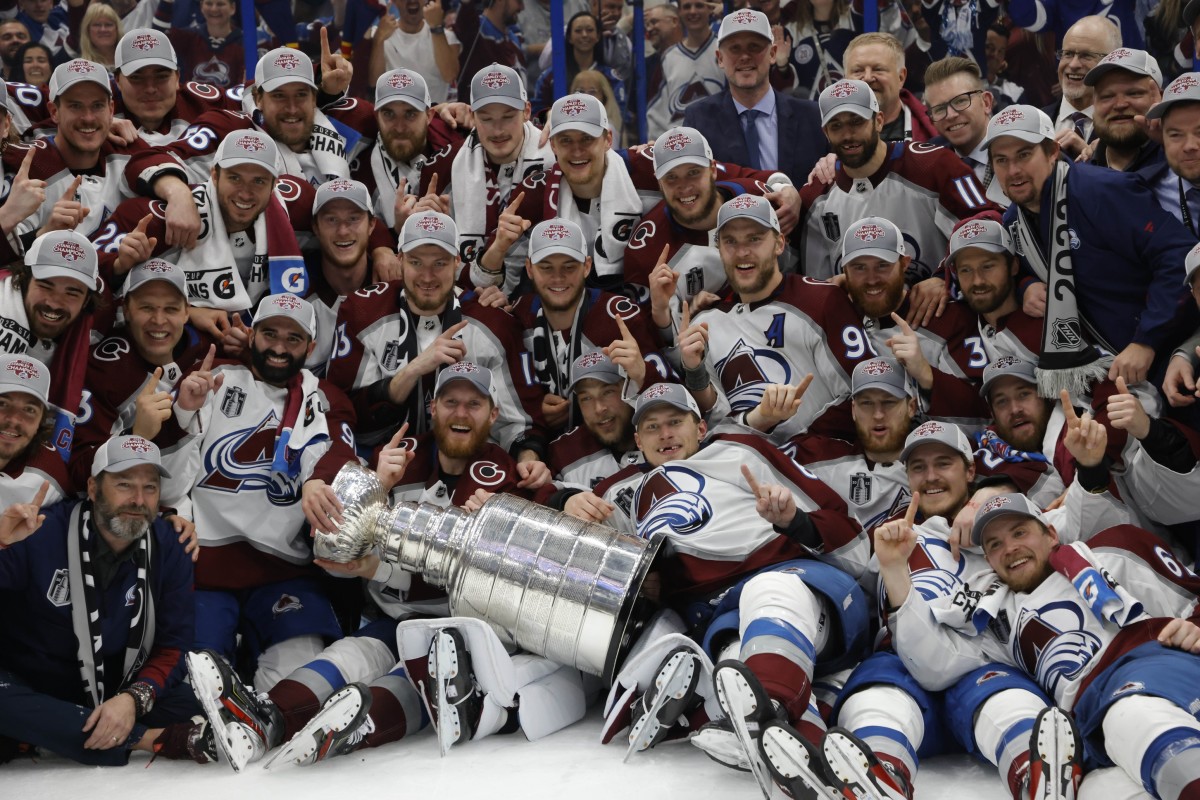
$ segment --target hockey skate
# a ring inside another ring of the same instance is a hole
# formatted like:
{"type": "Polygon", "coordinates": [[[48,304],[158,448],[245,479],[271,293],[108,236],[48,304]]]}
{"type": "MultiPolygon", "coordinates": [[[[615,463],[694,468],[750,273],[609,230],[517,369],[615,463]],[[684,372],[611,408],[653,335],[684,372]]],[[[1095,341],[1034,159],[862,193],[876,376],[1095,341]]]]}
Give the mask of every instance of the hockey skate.
{"type": "Polygon", "coordinates": [[[315,716],[262,766],[269,770],[276,762],[303,766],[357,750],[367,736],[374,731],[374,721],[370,718],[371,694],[369,688],[360,683],[351,683],[329,697],[315,716]]]}
{"type": "Polygon", "coordinates": [[[770,721],[765,725],[760,741],[760,751],[767,768],[775,782],[786,795],[797,800],[840,800],[843,796],[840,789],[833,786],[829,777],[822,753],[789,724],[782,721],[770,721]]]}
{"type": "Polygon", "coordinates": [[[1083,747],[1081,737],[1071,717],[1057,707],[1048,707],[1039,713],[1035,721],[1030,740],[1029,783],[1028,797],[1032,800],[1075,800],[1082,777],[1083,747]]]}
{"type": "Polygon", "coordinates": [[[423,693],[438,737],[440,752],[443,757],[454,744],[465,742],[472,738],[482,714],[483,694],[476,684],[472,670],[471,659],[462,634],[453,627],[438,630],[431,641],[428,659],[430,682],[423,693]]]}
{"type": "MultiPolygon", "coordinates": [[[[772,782],[769,774],[759,757],[759,741],[766,723],[779,717],[781,712],[767,695],[758,679],[742,661],[726,660],[716,665],[714,672],[714,687],[718,703],[726,718],[716,726],[731,728],[748,769],[754,776],[766,798],[770,798],[772,782]]],[[[710,753],[710,757],[729,766],[734,765],[710,753]]],[[[695,740],[701,738],[699,734],[692,740],[698,747],[703,745],[695,740]]],[[[710,730],[707,739],[711,742],[715,741],[710,730]]]]}
{"type": "Polygon", "coordinates": [[[270,701],[259,697],[239,679],[230,666],[213,650],[187,653],[186,658],[192,688],[210,724],[217,749],[229,763],[235,772],[239,772],[246,764],[259,759],[276,743],[282,729],[281,714],[270,701]]]}
{"type": "Polygon", "coordinates": [[[626,761],[634,751],[642,751],[654,746],[666,738],[672,726],[695,706],[697,698],[696,692],[702,669],[695,652],[681,646],[669,653],[660,666],[653,683],[642,696],[633,701],[631,712],[632,725],[628,738],[629,744],[624,757],[626,761]]]}
{"type": "Polygon", "coordinates": [[[842,796],[859,800],[911,800],[912,794],[906,780],[881,763],[869,747],[848,730],[838,727],[830,728],[822,742],[822,750],[828,774],[832,780],[832,785],[840,791],[842,796]]]}

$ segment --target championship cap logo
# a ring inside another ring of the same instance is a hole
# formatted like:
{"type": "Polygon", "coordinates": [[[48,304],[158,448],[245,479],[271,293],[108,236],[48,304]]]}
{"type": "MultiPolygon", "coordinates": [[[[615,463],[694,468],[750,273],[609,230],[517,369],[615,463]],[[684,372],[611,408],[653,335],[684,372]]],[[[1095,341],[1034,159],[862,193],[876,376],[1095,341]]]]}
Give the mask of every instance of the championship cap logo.
{"type": "Polygon", "coordinates": [[[998,126],[1004,126],[1009,125],[1024,119],[1024,112],[1019,109],[1010,107],[997,115],[994,119],[998,126]]]}
{"type": "Polygon", "coordinates": [[[589,106],[582,100],[573,98],[564,102],[560,108],[561,113],[567,116],[574,117],[586,112],[589,106]]]}
{"type": "Polygon", "coordinates": [[[273,60],[273,66],[282,70],[293,71],[300,67],[300,60],[298,56],[292,53],[281,53],[273,60]]]}
{"type": "Polygon", "coordinates": [[[735,13],[732,17],[732,22],[741,25],[749,25],[754,23],[756,18],[753,12],[746,10],[742,10],[735,13]]]}
{"type": "Polygon", "coordinates": [[[153,34],[138,34],[132,42],[132,47],[137,50],[146,51],[154,49],[158,42],[157,38],[153,34]]]}
{"type": "Polygon", "coordinates": [[[1200,255],[1200,244],[1198,244],[1190,251],[1189,256],[1196,256],[1200,255]]]}
{"type": "Polygon", "coordinates": [[[652,400],[661,398],[668,394],[671,390],[673,384],[659,383],[644,392],[642,396],[645,400],[652,400]]]}
{"type": "Polygon", "coordinates": [[[52,251],[60,256],[65,261],[72,262],[81,261],[84,257],[84,250],[80,245],[72,241],[62,241],[57,243],[52,247],[52,251]]]}
{"type": "Polygon", "coordinates": [[[1100,63],[1112,63],[1124,59],[1132,57],[1132,53],[1129,49],[1120,48],[1109,53],[1106,57],[1102,59],[1100,63]]]}
{"type": "Polygon", "coordinates": [[[92,62],[82,59],[77,59],[70,62],[68,66],[68,71],[80,74],[88,74],[95,71],[98,67],[92,62]]]}
{"type": "Polygon", "coordinates": [[[138,454],[150,453],[153,446],[150,442],[139,436],[132,436],[122,443],[122,448],[138,454]]]}
{"type": "Polygon", "coordinates": [[[994,361],[991,366],[997,371],[1004,370],[1017,365],[1021,363],[1020,359],[1012,356],[1003,356],[994,361]]]}
{"type": "Polygon", "coordinates": [[[755,208],[758,204],[755,197],[747,194],[743,194],[732,200],[728,204],[730,208],[742,210],[745,209],[755,208]]]}
{"type": "Polygon", "coordinates": [[[448,367],[448,371],[460,374],[469,374],[477,372],[479,368],[473,363],[467,362],[458,362],[448,367]]]}
{"type": "Polygon", "coordinates": [[[842,99],[849,97],[855,94],[858,90],[854,84],[848,81],[844,81],[835,85],[829,91],[831,96],[835,98],[842,99]]]}
{"type": "Polygon", "coordinates": [[[154,259],[144,263],[143,268],[147,271],[162,274],[171,272],[173,268],[171,264],[159,259],[154,259]]]}
{"type": "Polygon", "coordinates": [[[340,193],[352,190],[354,187],[351,181],[344,179],[337,179],[326,184],[330,192],[340,193]]]}
{"type": "Polygon", "coordinates": [[[561,240],[565,239],[570,235],[570,231],[565,225],[559,224],[552,224],[544,227],[541,232],[542,239],[561,240]]]}
{"type": "Polygon", "coordinates": [[[1011,504],[1013,499],[1005,495],[999,495],[988,500],[979,510],[980,515],[986,514],[1011,504]]]}
{"type": "Polygon", "coordinates": [[[943,432],[947,429],[942,424],[932,421],[927,421],[913,431],[913,435],[921,437],[935,435],[943,432]]]}
{"type": "Polygon", "coordinates": [[[32,380],[38,377],[40,373],[37,366],[33,362],[26,360],[15,360],[7,365],[7,371],[14,373],[20,380],[32,380]]]}
{"type": "Polygon", "coordinates": [[[874,223],[869,223],[861,226],[855,231],[854,236],[864,242],[871,242],[883,237],[886,233],[883,227],[874,223]]]}
{"type": "Polygon", "coordinates": [[[1193,75],[1185,74],[1174,81],[1168,89],[1173,94],[1182,94],[1199,85],[1200,83],[1193,75]]]}
{"type": "Polygon", "coordinates": [[[579,367],[588,368],[599,365],[605,362],[608,358],[600,351],[593,351],[581,357],[578,361],[579,367]]]}
{"type": "Polygon", "coordinates": [[[876,377],[893,373],[893,370],[887,362],[882,360],[872,360],[864,363],[863,374],[876,377]]]}
{"type": "Polygon", "coordinates": [[[429,232],[433,232],[443,230],[445,226],[442,220],[432,215],[428,215],[418,219],[416,225],[423,230],[429,232]]]}
{"type": "Polygon", "coordinates": [[[257,152],[265,149],[265,144],[259,137],[251,135],[245,135],[235,141],[235,146],[240,149],[250,152],[257,152]]]}
{"type": "Polygon", "coordinates": [[[403,72],[399,72],[391,76],[388,81],[388,87],[399,89],[407,88],[413,85],[414,82],[408,74],[403,72]]]}
{"type": "Polygon", "coordinates": [[[959,229],[957,233],[958,238],[965,240],[971,240],[980,236],[986,233],[986,226],[979,222],[970,222],[959,229]]]}
{"type": "Polygon", "coordinates": [[[481,82],[484,87],[494,90],[498,89],[509,84],[510,81],[507,75],[499,71],[492,71],[485,75],[481,82]]]}
{"type": "Polygon", "coordinates": [[[293,294],[286,294],[271,295],[271,302],[279,308],[290,311],[296,311],[301,309],[301,301],[293,294]]]}
{"type": "Polygon", "coordinates": [[[664,148],[673,151],[681,151],[692,143],[692,138],[682,133],[677,133],[667,137],[664,143],[664,148]]]}

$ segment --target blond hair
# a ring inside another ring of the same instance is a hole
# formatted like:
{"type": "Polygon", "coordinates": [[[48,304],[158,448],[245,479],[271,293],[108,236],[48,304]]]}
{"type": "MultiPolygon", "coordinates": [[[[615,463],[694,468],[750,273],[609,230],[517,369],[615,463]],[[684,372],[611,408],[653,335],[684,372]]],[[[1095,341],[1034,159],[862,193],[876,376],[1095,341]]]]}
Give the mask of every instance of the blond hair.
{"type": "Polygon", "coordinates": [[[873,45],[881,45],[893,51],[896,57],[897,71],[905,69],[905,50],[900,41],[894,36],[887,33],[871,32],[861,34],[852,39],[846,47],[844,61],[849,61],[849,54],[856,48],[873,45]]]}
{"type": "Polygon", "coordinates": [[[622,119],[620,110],[616,102],[615,95],[610,82],[604,74],[597,70],[590,69],[581,71],[574,77],[569,88],[570,93],[581,93],[580,87],[584,81],[590,80],[599,86],[602,96],[601,101],[605,108],[613,133],[614,147],[620,148],[622,140],[622,119]]]}
{"type": "Polygon", "coordinates": [[[99,18],[106,18],[114,23],[116,30],[114,48],[115,57],[115,44],[119,42],[123,34],[123,28],[121,20],[116,11],[109,5],[105,3],[93,2],[85,12],[81,25],[79,36],[81,58],[100,64],[112,71],[114,67],[113,59],[95,48],[90,38],[90,25],[99,18]]]}

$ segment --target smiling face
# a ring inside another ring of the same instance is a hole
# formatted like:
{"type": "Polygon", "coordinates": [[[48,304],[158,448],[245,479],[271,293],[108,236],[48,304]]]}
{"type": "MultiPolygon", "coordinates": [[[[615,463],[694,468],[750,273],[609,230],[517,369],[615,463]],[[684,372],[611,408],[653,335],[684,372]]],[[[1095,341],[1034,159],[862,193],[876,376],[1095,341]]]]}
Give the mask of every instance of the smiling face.
{"type": "Polygon", "coordinates": [[[970,485],[975,473],[974,464],[968,465],[961,453],[941,443],[932,442],[916,448],[910,454],[905,464],[910,490],[920,493],[919,511],[927,518],[939,515],[950,521],[966,503],[969,496],[970,485]]]}
{"type": "Polygon", "coordinates": [[[114,20],[101,16],[92,21],[88,27],[88,34],[94,47],[103,50],[114,48],[118,40],[117,31],[117,24],[114,20]]]}
{"type": "Polygon", "coordinates": [[[406,163],[425,150],[428,127],[433,115],[432,109],[420,110],[404,102],[396,101],[376,109],[376,116],[380,138],[388,155],[396,161],[406,163]]]}
{"type": "Polygon", "coordinates": [[[401,253],[402,275],[405,297],[409,305],[420,315],[440,314],[449,301],[454,291],[454,282],[458,269],[458,257],[436,244],[423,244],[401,253]]]}
{"type": "Polygon", "coordinates": [[[573,310],[581,299],[585,286],[585,280],[591,269],[591,259],[581,262],[566,254],[553,254],[535,264],[527,260],[527,272],[530,277],[536,292],[547,310],[559,312],[573,310]]]}
{"type": "Polygon", "coordinates": [[[591,52],[599,41],[599,32],[596,20],[589,15],[577,16],[567,31],[567,42],[578,51],[591,52]]]}
{"type": "Polygon", "coordinates": [[[1043,186],[1053,171],[1059,150],[1057,143],[1030,143],[1013,136],[1004,136],[991,142],[989,152],[995,178],[999,181],[1005,195],[1013,202],[1034,213],[1039,213],[1043,186]]]}
{"type": "Polygon", "coordinates": [[[79,280],[65,277],[32,279],[24,293],[24,305],[32,333],[40,339],[54,339],[61,335],[80,314],[88,298],[88,287],[79,280]]]}
{"type": "Polygon", "coordinates": [[[200,8],[206,23],[219,29],[230,23],[234,12],[234,4],[228,0],[202,0],[200,8]]]}
{"type": "Polygon", "coordinates": [[[270,92],[256,91],[255,97],[263,118],[263,127],[272,138],[295,152],[304,152],[307,148],[312,132],[316,109],[316,91],[306,83],[292,82],[277,87],[270,92]]]}
{"type": "Polygon", "coordinates": [[[1050,553],[1058,542],[1057,531],[1051,526],[1047,527],[1034,518],[1012,515],[999,517],[990,522],[982,533],[981,544],[987,561],[1001,581],[1015,592],[1029,592],[1036,588],[1054,571],[1049,562],[1050,553]]]}
{"type": "Polygon", "coordinates": [[[1041,451],[1053,406],[1051,402],[1038,395],[1036,386],[1018,377],[1007,376],[996,379],[989,388],[988,399],[992,411],[996,431],[1002,439],[1018,449],[1035,452],[1041,451]]]}
{"type": "Polygon", "coordinates": [[[858,442],[872,461],[888,463],[898,458],[910,429],[913,416],[916,412],[915,399],[897,397],[881,389],[866,389],[853,396],[851,409],[858,442]]]}
{"type": "Polygon", "coordinates": [[[476,125],[476,133],[487,155],[493,163],[502,164],[515,160],[524,142],[524,124],[529,118],[529,104],[522,110],[500,103],[490,103],[479,108],[474,114],[476,125]]]}
{"type": "Polygon", "coordinates": [[[960,112],[951,106],[951,100],[979,89],[978,81],[969,73],[956,73],[945,80],[926,86],[925,101],[929,108],[937,110],[944,106],[946,115],[940,119],[934,118],[933,122],[938,131],[960,154],[969,154],[982,140],[986,132],[993,105],[992,95],[988,92],[970,95],[970,105],[960,112]]]}
{"type": "Polygon", "coordinates": [[[745,217],[727,222],[718,232],[718,247],[729,284],[738,295],[741,302],[755,302],[768,296],[782,280],[777,261],[785,246],[785,240],[775,231],[745,217]]]}
{"type": "Polygon", "coordinates": [[[723,69],[730,86],[748,92],[755,92],[767,86],[770,69],[775,57],[776,45],[763,37],[749,32],[742,32],[728,37],[719,45],[716,56],[718,66],[723,69]]]}
{"type": "Polygon", "coordinates": [[[574,388],[575,398],[579,406],[585,427],[600,444],[609,448],[627,450],[633,442],[631,421],[634,409],[622,399],[621,383],[607,383],[594,379],[583,379],[574,388]]]}
{"type": "Polygon", "coordinates": [[[22,67],[26,83],[39,86],[48,84],[52,73],[51,61],[48,53],[42,46],[28,48],[22,56],[22,67]]]}
{"type": "Polygon", "coordinates": [[[900,307],[905,293],[905,271],[911,259],[905,255],[893,263],[874,256],[863,256],[852,260],[843,266],[846,279],[846,290],[854,306],[865,316],[875,318],[885,317],[900,307]]]}
{"type": "Polygon", "coordinates": [[[707,429],[705,423],[689,412],[665,404],[645,412],[640,419],[635,435],[635,442],[643,454],[647,463],[655,467],[671,462],[688,458],[696,453],[707,429]]]}
{"type": "Polygon", "coordinates": [[[1200,102],[1188,102],[1171,105],[1162,121],[1164,153],[1169,166],[1175,174],[1192,183],[1200,183],[1200,102]]]}
{"type": "Polygon", "coordinates": [[[679,4],[679,13],[681,21],[685,30],[692,33],[702,32],[705,28],[710,26],[712,8],[706,0],[682,0],[679,4]]]}
{"type": "Polygon", "coordinates": [[[877,115],[872,119],[867,119],[848,111],[837,114],[823,129],[831,149],[844,166],[854,169],[864,166],[873,158],[880,144],[880,134],[883,124],[881,115],[877,115]]]}
{"type": "Polygon", "coordinates": [[[493,405],[492,401],[467,380],[457,380],[446,384],[431,404],[431,416],[434,434],[439,450],[448,457],[458,459],[469,458],[475,456],[488,440],[492,426],[498,415],[498,408],[493,405]]]}
{"type": "Polygon", "coordinates": [[[305,330],[295,321],[286,317],[272,317],[262,321],[251,330],[249,341],[252,366],[258,378],[274,386],[284,386],[294,375],[298,374],[316,344],[305,330]]]}
{"type": "Polygon", "coordinates": [[[601,188],[606,166],[606,155],[612,143],[612,133],[608,130],[599,138],[577,130],[569,130],[551,136],[550,140],[551,146],[563,175],[577,195],[581,195],[581,190],[588,196],[593,196],[601,188]]]}
{"type": "Polygon", "coordinates": [[[880,43],[871,43],[857,46],[845,53],[846,77],[867,83],[875,94],[881,111],[886,115],[899,107],[901,91],[908,71],[900,66],[900,59],[892,48],[880,43]]]}
{"type": "Polygon", "coordinates": [[[1091,104],[1092,88],[1085,85],[1084,80],[1088,71],[1111,51],[1110,43],[1101,25],[1112,27],[1112,23],[1094,18],[1085,18],[1071,27],[1064,36],[1060,48],[1063,55],[1058,62],[1057,73],[1063,96],[1079,109],[1091,104]]]}
{"type": "Polygon", "coordinates": [[[709,219],[719,206],[720,196],[716,187],[716,165],[705,167],[695,164],[681,164],[668,171],[659,181],[660,188],[673,218],[684,227],[691,227],[709,219]]]}
{"type": "Polygon", "coordinates": [[[51,115],[58,127],[56,142],[61,151],[80,157],[98,158],[100,149],[107,139],[113,120],[114,106],[111,96],[96,83],[85,81],[74,85],[58,96],[57,101],[48,103],[51,115]]]}
{"type": "Polygon", "coordinates": [[[179,82],[178,72],[161,66],[152,65],[143,67],[127,76],[118,72],[117,81],[125,108],[131,114],[144,126],[155,129],[176,104],[179,82]]]}
{"type": "Polygon", "coordinates": [[[971,310],[980,315],[990,314],[999,310],[1013,298],[1014,277],[1017,272],[1019,265],[1015,257],[1003,252],[997,253],[978,248],[964,248],[956,253],[954,267],[965,302],[971,310]]]}
{"type": "Polygon", "coordinates": [[[372,221],[371,215],[348,200],[332,200],[325,203],[314,218],[313,230],[319,243],[325,264],[336,269],[349,270],[361,265],[367,258],[368,242],[372,221]]]}
{"type": "Polygon", "coordinates": [[[1135,115],[1145,115],[1153,105],[1161,100],[1161,90],[1152,78],[1136,75],[1125,70],[1112,70],[1102,76],[1094,88],[1094,104],[1093,119],[1095,132],[1100,139],[1110,146],[1138,147],[1148,139],[1147,133],[1134,120],[1135,115]]]}
{"type": "Polygon", "coordinates": [[[214,185],[217,191],[218,205],[227,229],[230,233],[247,230],[267,207],[275,184],[275,178],[263,167],[247,164],[224,168],[214,167],[212,172],[214,185]]]}
{"type": "Polygon", "coordinates": [[[157,468],[151,465],[141,465],[116,473],[105,472],[88,480],[88,494],[94,505],[94,519],[99,530],[121,542],[131,542],[146,534],[158,513],[161,478],[157,468]]]}
{"type": "Polygon", "coordinates": [[[188,320],[188,305],[183,295],[173,286],[163,281],[152,281],[141,286],[124,298],[124,311],[127,330],[137,352],[151,364],[166,365],[172,361],[174,349],[183,335],[184,327],[188,320]]]}
{"type": "Polygon", "coordinates": [[[9,392],[0,395],[0,467],[3,467],[26,451],[36,436],[43,420],[46,409],[42,402],[32,395],[22,392],[9,392]]]}
{"type": "Polygon", "coordinates": [[[19,21],[13,20],[0,23],[0,55],[7,61],[11,61],[17,52],[22,46],[30,41],[28,29],[19,21]]]}

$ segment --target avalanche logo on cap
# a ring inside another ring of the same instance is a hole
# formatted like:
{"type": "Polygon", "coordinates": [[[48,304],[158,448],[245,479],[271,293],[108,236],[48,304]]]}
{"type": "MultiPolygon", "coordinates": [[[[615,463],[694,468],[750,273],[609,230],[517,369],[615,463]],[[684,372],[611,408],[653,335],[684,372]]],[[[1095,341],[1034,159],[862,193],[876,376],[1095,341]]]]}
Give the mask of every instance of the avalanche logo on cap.
{"type": "Polygon", "coordinates": [[[601,351],[594,351],[581,357],[578,362],[579,366],[585,368],[596,366],[602,364],[607,358],[601,351]]]}
{"type": "Polygon", "coordinates": [[[468,362],[458,362],[446,368],[448,371],[460,374],[468,374],[477,372],[478,368],[475,364],[468,362]]]}
{"type": "Polygon", "coordinates": [[[137,436],[132,436],[122,443],[122,448],[138,454],[145,454],[150,452],[153,446],[149,441],[137,436]]]}
{"type": "Polygon", "coordinates": [[[350,180],[342,179],[337,179],[326,184],[329,191],[337,193],[349,191],[353,189],[353,185],[350,180]]]}
{"type": "Polygon", "coordinates": [[[404,73],[399,73],[391,76],[388,81],[388,85],[392,88],[400,89],[412,86],[414,82],[408,74],[404,73]]]}
{"type": "Polygon", "coordinates": [[[16,360],[7,365],[7,370],[14,373],[17,377],[23,380],[32,380],[40,376],[40,372],[35,364],[29,361],[23,360],[16,360]]]}
{"type": "Polygon", "coordinates": [[[981,222],[971,222],[960,228],[957,234],[958,238],[966,240],[971,240],[986,233],[986,228],[981,222]]]}
{"type": "Polygon", "coordinates": [[[830,91],[830,95],[835,98],[842,99],[852,96],[859,90],[853,83],[845,81],[835,85],[830,91]]]}
{"type": "Polygon", "coordinates": [[[415,225],[423,230],[429,232],[442,231],[445,227],[444,223],[437,217],[431,215],[420,218],[415,225]]]}
{"type": "Polygon", "coordinates": [[[667,138],[664,144],[665,149],[673,151],[680,151],[684,149],[692,143],[692,139],[684,133],[676,133],[667,138]]]}
{"type": "Polygon", "coordinates": [[[235,141],[235,146],[240,149],[250,152],[257,152],[265,149],[265,144],[256,136],[247,135],[242,137],[235,141]]]}
{"type": "Polygon", "coordinates": [[[289,294],[272,295],[272,303],[283,310],[296,311],[301,309],[301,305],[300,300],[293,295],[289,294]]]}
{"type": "Polygon", "coordinates": [[[891,367],[886,361],[880,360],[873,360],[865,363],[863,371],[866,375],[875,376],[879,376],[894,373],[891,367]]]}
{"type": "Polygon", "coordinates": [[[646,400],[652,400],[660,398],[668,394],[671,389],[672,384],[660,383],[655,385],[642,394],[642,398],[646,400]]]}
{"type": "Polygon", "coordinates": [[[990,499],[980,508],[979,513],[981,515],[989,513],[1012,503],[1012,499],[1004,495],[1000,495],[990,499]]]}
{"type": "Polygon", "coordinates": [[[71,62],[68,66],[68,71],[83,74],[88,74],[95,71],[98,67],[92,62],[82,59],[78,59],[71,62]]]}
{"type": "Polygon", "coordinates": [[[290,53],[282,53],[275,58],[273,64],[277,68],[290,71],[298,69],[300,65],[300,61],[297,55],[290,53]]]}
{"type": "Polygon", "coordinates": [[[64,260],[70,262],[81,261],[84,257],[84,250],[79,244],[71,241],[62,241],[57,243],[52,247],[52,251],[58,254],[64,260]]]}
{"type": "Polygon", "coordinates": [[[564,225],[558,224],[553,224],[543,227],[541,234],[542,238],[553,240],[561,240],[565,239],[569,236],[570,232],[564,225]]]}
{"type": "Polygon", "coordinates": [[[935,435],[943,432],[947,429],[941,424],[933,421],[927,421],[913,431],[913,435],[921,437],[935,435]]]}
{"type": "Polygon", "coordinates": [[[1024,119],[1024,112],[1019,109],[1010,107],[999,114],[993,119],[998,126],[1004,126],[1009,125],[1024,119]]]}
{"type": "Polygon", "coordinates": [[[741,25],[749,25],[754,23],[756,18],[752,11],[746,10],[742,10],[735,13],[732,17],[732,22],[741,25]]]}
{"type": "Polygon", "coordinates": [[[495,90],[500,88],[509,84],[510,80],[503,72],[494,71],[489,73],[482,79],[481,84],[487,88],[495,90]]]}
{"type": "Polygon", "coordinates": [[[1132,51],[1125,49],[1118,49],[1109,53],[1100,63],[1111,63],[1123,59],[1132,57],[1132,51]]]}
{"type": "Polygon", "coordinates": [[[881,238],[885,235],[885,230],[880,226],[873,223],[869,223],[859,227],[854,236],[864,242],[871,242],[881,238]]]}
{"type": "Polygon", "coordinates": [[[562,104],[560,111],[567,116],[574,117],[586,112],[588,108],[587,104],[582,100],[578,99],[569,99],[562,104]]]}
{"type": "Polygon", "coordinates": [[[755,208],[758,204],[754,196],[747,194],[743,194],[734,199],[729,202],[729,207],[735,209],[746,209],[755,208]]]}
{"type": "Polygon", "coordinates": [[[172,265],[162,260],[156,259],[144,263],[143,268],[147,271],[163,274],[168,273],[172,271],[172,265]]]}
{"type": "Polygon", "coordinates": [[[991,366],[997,371],[1006,369],[1013,366],[1020,364],[1020,359],[1012,356],[1003,356],[993,362],[991,366]]]}
{"type": "Polygon", "coordinates": [[[140,34],[132,41],[132,47],[137,50],[146,51],[153,50],[157,43],[156,37],[151,34],[140,34]]]}
{"type": "Polygon", "coordinates": [[[1169,89],[1172,94],[1182,94],[1196,86],[1200,85],[1200,81],[1191,75],[1185,74],[1176,79],[1171,85],[1169,89]]]}

